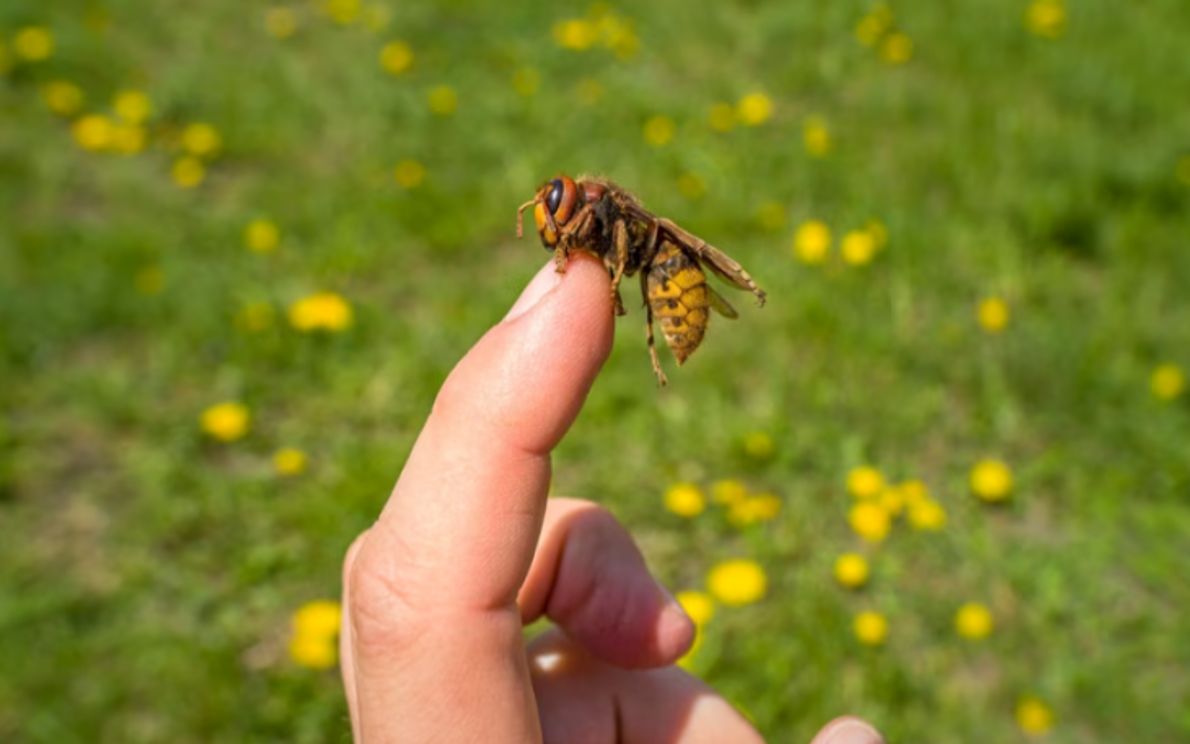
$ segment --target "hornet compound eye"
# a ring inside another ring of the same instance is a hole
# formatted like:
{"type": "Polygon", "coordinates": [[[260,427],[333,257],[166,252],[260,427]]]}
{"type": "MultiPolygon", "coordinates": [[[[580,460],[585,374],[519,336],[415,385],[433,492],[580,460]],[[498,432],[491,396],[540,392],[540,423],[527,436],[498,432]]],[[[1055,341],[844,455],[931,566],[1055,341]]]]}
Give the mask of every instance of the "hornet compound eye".
{"type": "Polygon", "coordinates": [[[551,181],[552,188],[547,198],[547,206],[551,214],[557,212],[561,202],[564,190],[564,185],[561,179],[556,178],[551,181]]]}

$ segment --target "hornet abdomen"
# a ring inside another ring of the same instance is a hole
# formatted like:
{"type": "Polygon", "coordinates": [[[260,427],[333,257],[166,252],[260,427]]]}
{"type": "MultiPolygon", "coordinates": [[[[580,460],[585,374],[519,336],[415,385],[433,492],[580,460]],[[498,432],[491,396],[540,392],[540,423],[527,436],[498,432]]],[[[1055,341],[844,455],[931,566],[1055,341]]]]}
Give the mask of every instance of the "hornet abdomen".
{"type": "Polygon", "coordinates": [[[659,321],[667,343],[680,366],[697,348],[703,339],[709,319],[709,296],[705,275],[695,258],[671,241],[664,240],[647,270],[647,299],[653,314],[659,321]]]}

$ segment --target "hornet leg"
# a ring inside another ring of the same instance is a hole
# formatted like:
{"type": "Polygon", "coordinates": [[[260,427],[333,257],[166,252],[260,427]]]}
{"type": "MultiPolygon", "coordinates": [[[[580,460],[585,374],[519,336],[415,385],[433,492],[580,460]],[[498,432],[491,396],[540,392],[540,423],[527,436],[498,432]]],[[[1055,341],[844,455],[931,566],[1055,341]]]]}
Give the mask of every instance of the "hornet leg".
{"type": "Polygon", "coordinates": [[[662,369],[658,358],[654,336],[653,319],[652,307],[647,300],[647,289],[646,274],[642,272],[641,277],[641,287],[642,293],[646,298],[645,306],[646,310],[646,332],[647,344],[653,371],[658,381],[659,386],[665,386],[667,383],[667,379],[662,369]]]}
{"type": "Polygon", "coordinates": [[[619,291],[619,286],[623,277],[628,259],[628,235],[627,228],[623,220],[617,220],[613,227],[613,240],[615,247],[615,265],[612,273],[610,290],[615,306],[617,316],[626,314],[619,291]]]}

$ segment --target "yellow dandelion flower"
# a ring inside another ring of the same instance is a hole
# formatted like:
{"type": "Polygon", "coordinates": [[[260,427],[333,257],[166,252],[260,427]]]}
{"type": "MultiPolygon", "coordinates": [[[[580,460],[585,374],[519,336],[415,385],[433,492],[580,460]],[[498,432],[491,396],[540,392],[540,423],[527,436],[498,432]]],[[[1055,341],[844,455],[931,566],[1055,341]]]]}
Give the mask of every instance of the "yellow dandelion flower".
{"type": "Polygon", "coordinates": [[[322,330],[333,332],[343,331],[353,323],[353,313],[351,305],[341,296],[332,292],[322,292],[313,294],[298,300],[289,306],[288,315],[290,323],[295,329],[304,332],[312,332],[322,330]]]}
{"type": "Polygon", "coordinates": [[[391,11],[387,6],[380,3],[371,3],[363,8],[363,24],[370,32],[378,32],[387,27],[391,19],[391,11]]]}
{"type": "Polygon", "coordinates": [[[200,417],[200,423],[202,431],[211,437],[222,442],[230,442],[240,439],[247,434],[250,422],[250,415],[247,407],[240,403],[232,401],[227,401],[209,407],[203,411],[200,417]]]}
{"type": "Polygon", "coordinates": [[[11,40],[12,50],[16,57],[27,62],[39,62],[49,58],[53,53],[55,44],[53,35],[49,29],[43,26],[27,26],[18,30],[11,40]]]}
{"type": "Polygon", "coordinates": [[[927,498],[919,501],[913,501],[908,504],[907,519],[912,528],[919,531],[939,531],[946,525],[947,515],[943,507],[935,501],[927,498]]]}
{"type": "Polygon", "coordinates": [[[515,70],[512,80],[512,85],[517,94],[523,97],[530,97],[536,94],[540,86],[541,80],[541,75],[535,68],[529,67],[522,67],[515,70]]]}
{"type": "Polygon", "coordinates": [[[265,11],[264,22],[265,29],[268,34],[278,39],[286,39],[294,35],[297,29],[297,17],[292,8],[277,6],[269,8],[265,11]]]}
{"type": "Polygon", "coordinates": [[[588,20],[579,18],[573,18],[556,22],[552,28],[552,35],[556,43],[563,48],[574,51],[582,51],[588,49],[595,44],[598,38],[598,30],[595,24],[588,20]]]}
{"type": "Polygon", "coordinates": [[[853,622],[853,630],[856,637],[863,645],[880,646],[885,642],[888,632],[888,622],[883,614],[873,611],[863,611],[856,615],[853,622]]]}
{"type": "Polygon", "coordinates": [[[281,476],[292,476],[300,474],[306,470],[308,458],[305,452],[297,448],[287,447],[277,450],[274,454],[272,459],[275,472],[281,476]]]}
{"type": "Polygon", "coordinates": [[[739,121],[746,126],[758,126],[763,124],[771,118],[774,106],[771,98],[763,92],[752,92],[742,97],[737,104],[736,113],[739,121]]]}
{"type": "Polygon", "coordinates": [[[426,169],[423,164],[414,159],[403,159],[394,167],[394,178],[399,185],[406,189],[412,189],[418,187],[424,180],[426,176],[426,169]]]}
{"type": "Polygon", "coordinates": [[[970,475],[970,487],[977,496],[986,501],[993,502],[1004,500],[1008,497],[1013,487],[1013,475],[1007,464],[999,460],[991,459],[986,459],[977,463],[972,469],[970,475]]]}
{"type": "Polygon", "coordinates": [[[876,497],[885,486],[885,480],[879,469],[866,465],[855,467],[848,472],[846,480],[847,491],[857,498],[866,499],[876,497]]]}
{"type": "Polygon", "coordinates": [[[136,274],[134,278],[134,283],[138,292],[144,295],[150,296],[159,294],[164,290],[166,279],[163,270],[157,266],[148,266],[140,269],[136,274]]]}
{"type": "Polygon", "coordinates": [[[804,263],[812,265],[823,264],[828,257],[831,243],[831,233],[826,224],[818,220],[808,220],[799,225],[795,233],[793,244],[794,255],[804,263]]]}
{"type": "Polygon", "coordinates": [[[747,499],[755,518],[760,521],[769,521],[775,518],[779,514],[781,507],[781,500],[775,494],[768,492],[763,492],[747,499]]]}
{"type": "Polygon", "coordinates": [[[649,118],[645,123],[643,129],[643,135],[646,142],[655,147],[661,147],[667,145],[673,138],[676,132],[676,124],[672,118],[664,115],[656,115],[649,118]]]}
{"type": "Polygon", "coordinates": [[[589,78],[584,78],[579,81],[575,88],[579,102],[587,106],[593,106],[601,100],[604,94],[604,87],[599,81],[589,78]]]}
{"type": "Polygon", "coordinates": [[[1153,371],[1150,378],[1150,388],[1153,395],[1162,401],[1170,401],[1178,397],[1184,392],[1186,384],[1185,374],[1179,366],[1171,363],[1164,363],[1157,366],[1153,371]]]}
{"type": "Polygon", "coordinates": [[[857,24],[855,30],[855,35],[858,41],[865,46],[873,47],[892,25],[892,13],[886,4],[880,3],[868,13],[863,16],[857,24]]]}
{"type": "Polygon", "coordinates": [[[891,65],[897,65],[906,63],[912,58],[914,49],[913,41],[905,34],[900,32],[894,32],[885,37],[880,46],[880,55],[885,62],[891,65]]]}
{"type": "Polygon", "coordinates": [[[877,497],[878,503],[893,517],[899,516],[904,510],[906,502],[906,498],[904,492],[898,487],[891,486],[883,488],[877,497]]]}
{"type": "Polygon", "coordinates": [[[266,302],[251,302],[241,307],[235,318],[235,323],[238,328],[247,332],[261,332],[272,326],[275,316],[275,311],[272,305],[266,302]]]}
{"type": "Polygon", "coordinates": [[[619,59],[628,59],[635,55],[639,48],[639,40],[630,21],[612,12],[597,12],[592,14],[595,18],[595,32],[603,46],[612,50],[619,59]]]}
{"type": "Polygon", "coordinates": [[[736,125],[737,121],[735,108],[729,103],[723,102],[719,102],[712,105],[709,111],[708,118],[708,122],[712,129],[719,132],[727,132],[733,129],[736,125]]]}
{"type": "Polygon", "coordinates": [[[328,639],[312,636],[295,635],[290,639],[288,648],[291,659],[296,663],[302,666],[315,669],[328,669],[334,667],[337,661],[337,642],[332,639],[328,639]]]}
{"type": "Polygon", "coordinates": [[[113,123],[105,116],[97,114],[89,114],[79,118],[72,126],[72,134],[79,147],[89,151],[101,151],[111,146],[113,135],[113,123]]]}
{"type": "Polygon", "coordinates": [[[360,0],[325,0],[323,8],[324,12],[336,23],[340,25],[348,25],[355,22],[359,18],[361,9],[361,4],[360,0]]]}
{"type": "Polygon", "coordinates": [[[986,638],[992,633],[994,626],[992,614],[986,606],[977,602],[969,602],[962,605],[956,613],[954,622],[956,631],[961,637],[971,640],[980,640],[986,638]]]}
{"type": "Polygon", "coordinates": [[[208,158],[214,156],[222,147],[222,137],[212,124],[201,122],[196,122],[188,125],[184,128],[181,137],[181,143],[184,150],[192,156],[200,158],[208,158]]]}
{"type": "Polygon", "coordinates": [[[706,181],[696,174],[689,172],[685,172],[679,176],[677,183],[677,187],[680,193],[687,199],[695,201],[701,198],[705,195],[707,188],[706,181]]]}
{"type": "Polygon", "coordinates": [[[705,625],[713,618],[715,610],[714,601],[710,595],[696,590],[677,592],[676,599],[686,613],[697,627],[705,625]]]}
{"type": "Polygon", "coordinates": [[[184,156],[176,159],[171,169],[171,177],[177,187],[184,189],[190,189],[196,187],[205,179],[206,171],[201,161],[194,157],[184,156]]]}
{"type": "Polygon", "coordinates": [[[870,574],[870,569],[867,561],[862,555],[855,553],[844,553],[837,558],[834,567],[834,574],[838,583],[847,588],[858,588],[866,584],[870,574]]]}
{"type": "Polygon", "coordinates": [[[735,526],[742,527],[759,522],[772,520],[780,513],[781,501],[774,493],[763,493],[755,496],[750,496],[729,505],[728,521],[735,526]]]}
{"type": "Polygon", "coordinates": [[[882,34],[884,30],[878,20],[870,15],[863,15],[857,23],[854,32],[855,37],[862,45],[870,47],[874,46],[882,34]]]}
{"type": "Polygon", "coordinates": [[[905,481],[899,484],[898,489],[903,497],[905,504],[910,506],[929,499],[930,495],[928,488],[922,481],[914,479],[905,481]]]}
{"type": "Polygon", "coordinates": [[[305,604],[296,611],[291,620],[292,632],[289,648],[291,658],[300,665],[314,668],[327,668],[335,664],[337,651],[336,637],[341,627],[341,609],[338,602],[331,600],[317,600],[305,604]]]}
{"type": "Polygon", "coordinates": [[[803,124],[803,142],[806,152],[813,157],[823,157],[830,153],[832,145],[832,137],[826,120],[818,116],[810,116],[803,124]]]}
{"type": "Polygon", "coordinates": [[[379,56],[380,65],[385,71],[394,76],[402,74],[412,66],[414,59],[414,52],[408,43],[400,40],[388,42],[381,50],[379,56]]]}
{"type": "Polygon", "coordinates": [[[743,443],[744,452],[751,458],[759,460],[764,460],[769,458],[774,454],[775,446],[772,438],[768,433],[761,431],[752,431],[745,435],[743,443]]]}
{"type": "Polygon", "coordinates": [[[891,518],[888,512],[878,503],[870,501],[865,501],[855,505],[849,510],[848,519],[850,526],[855,533],[869,542],[878,543],[885,539],[891,527],[891,518]]]}
{"type": "Polygon", "coordinates": [[[876,242],[872,235],[866,230],[853,230],[846,233],[841,240],[840,249],[840,254],[846,263],[855,266],[861,266],[869,264],[872,260],[876,252],[876,242]]]}
{"type": "Polygon", "coordinates": [[[689,482],[679,482],[668,488],[664,495],[664,503],[667,510],[679,516],[690,518],[696,516],[705,510],[705,499],[701,489],[689,482]]]}
{"type": "Polygon", "coordinates": [[[271,219],[260,217],[252,220],[245,226],[243,233],[243,242],[246,248],[256,253],[268,253],[277,249],[280,239],[280,232],[278,226],[271,219]]]}
{"type": "Polygon", "coordinates": [[[1018,702],[1015,715],[1018,726],[1024,733],[1030,736],[1041,736],[1047,733],[1052,729],[1054,721],[1054,714],[1051,708],[1041,700],[1032,696],[1026,696],[1018,702]]]}
{"type": "Polygon", "coordinates": [[[433,114],[444,117],[452,115],[457,110],[458,102],[457,94],[453,87],[446,85],[438,85],[429,90],[427,94],[427,102],[430,110],[433,114]]]}
{"type": "Polygon", "coordinates": [[[763,598],[767,589],[767,577],[762,567],[754,561],[745,559],[736,559],[722,562],[713,567],[707,576],[707,587],[711,595],[721,603],[728,606],[740,606],[753,603],[763,598]]]}
{"type": "Polygon", "coordinates": [[[1003,299],[993,296],[981,300],[977,309],[977,318],[980,326],[988,333],[997,334],[1004,330],[1008,323],[1010,317],[1009,308],[1003,299]]]}
{"type": "Polygon", "coordinates": [[[747,498],[748,494],[747,488],[741,481],[733,479],[722,479],[714,482],[711,487],[711,498],[717,504],[730,506],[740,502],[747,498]]]}
{"type": "Polygon", "coordinates": [[[84,99],[83,91],[76,84],[63,80],[54,80],[43,86],[41,92],[43,100],[50,111],[60,116],[73,116],[81,109],[84,99]]]}
{"type": "Polygon", "coordinates": [[[316,600],[305,603],[295,611],[291,619],[292,630],[295,635],[328,638],[332,638],[340,631],[341,623],[341,607],[339,602],[334,600],[316,600]]]}
{"type": "Polygon", "coordinates": [[[110,147],[114,151],[128,156],[143,151],[147,143],[147,132],[143,126],[119,124],[112,127],[110,147]]]}
{"type": "Polygon", "coordinates": [[[1034,0],[1027,8],[1025,14],[1025,26],[1030,33],[1043,38],[1052,39],[1060,37],[1064,31],[1066,23],[1066,10],[1064,4],[1061,0],[1034,0]]]}
{"type": "Polygon", "coordinates": [[[116,92],[113,101],[113,109],[117,117],[129,124],[143,124],[152,114],[152,103],[147,94],[142,91],[129,89],[116,92]]]}

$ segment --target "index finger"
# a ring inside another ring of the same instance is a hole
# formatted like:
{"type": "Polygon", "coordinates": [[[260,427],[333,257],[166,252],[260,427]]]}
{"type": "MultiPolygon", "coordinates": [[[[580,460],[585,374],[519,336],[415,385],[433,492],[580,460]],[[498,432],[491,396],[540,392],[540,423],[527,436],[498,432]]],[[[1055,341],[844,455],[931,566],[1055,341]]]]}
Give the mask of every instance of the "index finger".
{"type": "Polygon", "coordinates": [[[549,263],[535,276],[507,318],[488,331],[448,376],[374,531],[400,536],[387,548],[401,576],[406,600],[419,604],[493,607],[513,603],[535,548],[550,478],[549,454],[576,417],[596,375],[610,351],[613,318],[607,273],[598,262],[580,253],[561,275],[549,263]]]}
{"type": "Polygon", "coordinates": [[[613,313],[607,271],[592,257],[578,254],[570,262],[565,274],[557,274],[550,263],[537,274],[506,318],[487,333],[451,372],[376,524],[364,535],[348,579],[351,646],[359,728],[383,738],[390,725],[400,725],[403,736],[447,728],[459,733],[469,728],[452,705],[429,705],[426,697],[446,694],[465,703],[477,735],[488,740],[528,740],[537,725],[515,598],[530,564],[543,517],[550,476],[549,454],[575,418],[597,373],[611,349],[613,313]]]}

